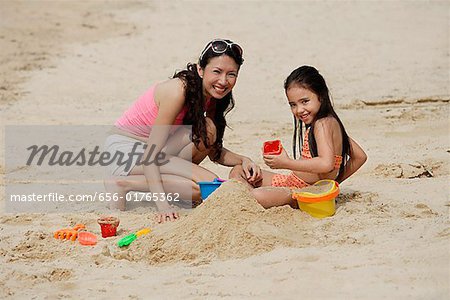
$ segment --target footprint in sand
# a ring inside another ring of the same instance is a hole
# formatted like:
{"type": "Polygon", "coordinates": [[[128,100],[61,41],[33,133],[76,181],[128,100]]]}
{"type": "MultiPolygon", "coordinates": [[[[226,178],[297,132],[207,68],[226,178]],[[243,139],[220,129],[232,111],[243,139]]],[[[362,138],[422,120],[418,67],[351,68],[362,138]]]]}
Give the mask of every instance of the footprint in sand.
{"type": "Polygon", "coordinates": [[[418,203],[415,207],[419,212],[416,211],[412,212],[403,212],[403,216],[406,218],[413,218],[418,219],[426,217],[429,217],[438,216],[439,214],[435,212],[425,204],[421,203],[418,203]]]}
{"type": "MultiPolygon", "coordinates": [[[[55,249],[52,243],[55,243],[52,236],[46,232],[40,231],[28,231],[24,234],[24,238],[16,245],[9,249],[7,256],[7,262],[11,262],[19,260],[24,261],[49,261],[55,259],[55,249]]],[[[62,253],[64,253],[65,249],[57,249],[62,253]]]]}
{"type": "Polygon", "coordinates": [[[301,259],[302,261],[307,262],[315,262],[319,260],[320,258],[319,256],[313,255],[309,255],[301,259]]]}
{"type": "Polygon", "coordinates": [[[408,179],[434,177],[442,175],[442,168],[445,164],[441,161],[436,161],[428,160],[423,162],[407,163],[403,163],[381,164],[376,167],[373,172],[376,176],[391,178],[404,178],[408,179]]]}
{"type": "Polygon", "coordinates": [[[33,217],[28,215],[14,215],[12,216],[4,216],[0,217],[0,224],[17,225],[28,225],[34,222],[33,217]]]}
{"type": "Polygon", "coordinates": [[[336,200],[338,205],[339,206],[344,204],[348,202],[360,202],[367,203],[371,204],[378,196],[378,194],[369,192],[365,192],[353,191],[355,192],[347,193],[343,193],[339,194],[336,200]]]}
{"type": "Polygon", "coordinates": [[[424,216],[436,216],[439,214],[435,212],[425,204],[420,203],[415,206],[416,208],[421,210],[421,214],[424,216]]]}
{"type": "Polygon", "coordinates": [[[48,272],[43,275],[49,282],[60,281],[64,281],[70,279],[73,275],[73,274],[72,270],[63,268],[55,268],[48,272]]]}
{"type": "Polygon", "coordinates": [[[447,228],[437,234],[437,238],[438,237],[448,238],[450,235],[450,228],[447,228]]]}

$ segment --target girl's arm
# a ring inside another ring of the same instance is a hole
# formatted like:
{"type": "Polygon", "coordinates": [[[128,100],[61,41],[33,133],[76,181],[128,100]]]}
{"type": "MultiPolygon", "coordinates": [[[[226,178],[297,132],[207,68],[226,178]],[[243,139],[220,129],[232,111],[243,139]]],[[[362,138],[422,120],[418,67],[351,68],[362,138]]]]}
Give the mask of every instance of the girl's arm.
{"type": "Polygon", "coordinates": [[[344,169],[343,176],[339,175],[337,181],[340,183],[347,179],[349,177],[353,174],[366,162],[367,158],[367,156],[363,149],[352,139],[349,136],[351,152],[351,156],[344,169]]]}
{"type": "Polygon", "coordinates": [[[294,171],[313,173],[317,174],[324,173],[328,173],[334,170],[334,162],[332,165],[322,158],[320,157],[316,157],[309,159],[297,160],[289,159],[285,165],[284,169],[288,169],[294,171]]]}
{"type": "Polygon", "coordinates": [[[265,155],[264,158],[266,164],[273,169],[288,169],[294,171],[313,173],[319,174],[322,173],[328,173],[334,170],[335,161],[332,126],[337,124],[333,124],[334,119],[330,118],[324,118],[316,121],[314,128],[314,134],[317,144],[318,156],[310,159],[300,160],[296,160],[289,158],[285,150],[279,155],[265,155]]]}

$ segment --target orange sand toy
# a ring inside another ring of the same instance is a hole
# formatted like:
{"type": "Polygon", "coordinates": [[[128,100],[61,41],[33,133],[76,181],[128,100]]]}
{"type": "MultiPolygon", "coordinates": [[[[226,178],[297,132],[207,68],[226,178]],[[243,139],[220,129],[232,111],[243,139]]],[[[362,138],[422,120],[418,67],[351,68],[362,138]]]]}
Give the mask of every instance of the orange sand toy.
{"type": "Polygon", "coordinates": [[[82,231],[78,233],[78,240],[81,245],[93,245],[97,244],[97,236],[94,234],[90,232],[84,231],[82,231]]]}
{"type": "Polygon", "coordinates": [[[54,232],[54,238],[59,239],[63,239],[75,241],[76,240],[78,235],[78,231],[82,229],[85,229],[85,225],[83,224],[78,224],[71,228],[67,228],[58,230],[54,232]]]}

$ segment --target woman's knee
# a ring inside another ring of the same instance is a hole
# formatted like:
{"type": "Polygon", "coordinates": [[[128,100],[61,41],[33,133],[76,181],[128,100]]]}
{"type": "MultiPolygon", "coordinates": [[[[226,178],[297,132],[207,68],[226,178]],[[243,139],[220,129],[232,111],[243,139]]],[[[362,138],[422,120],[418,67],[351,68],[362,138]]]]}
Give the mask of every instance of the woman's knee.
{"type": "Polygon", "coordinates": [[[205,144],[203,140],[200,140],[199,144],[197,145],[196,149],[201,152],[207,152],[212,146],[216,141],[217,135],[216,127],[213,121],[208,117],[206,117],[206,135],[208,146],[208,148],[205,144]]]}
{"type": "Polygon", "coordinates": [[[178,128],[174,134],[170,136],[166,143],[165,147],[163,149],[165,153],[176,156],[188,145],[191,143],[191,135],[192,131],[183,125],[182,127],[178,128]]]}
{"type": "Polygon", "coordinates": [[[192,190],[192,197],[193,201],[197,202],[197,201],[201,200],[201,194],[200,190],[199,185],[194,182],[193,181],[192,190]]]}
{"type": "Polygon", "coordinates": [[[208,141],[208,143],[210,146],[214,144],[216,142],[217,134],[217,130],[215,125],[212,119],[208,117],[206,117],[206,129],[208,141]]]}
{"type": "Polygon", "coordinates": [[[216,174],[210,171],[209,170],[197,165],[193,165],[193,170],[192,177],[193,181],[197,182],[204,181],[212,181],[219,176],[216,175],[216,174]]]}
{"type": "Polygon", "coordinates": [[[194,182],[192,182],[192,203],[191,203],[193,208],[198,206],[199,205],[203,202],[202,200],[200,188],[198,184],[194,182]]]}

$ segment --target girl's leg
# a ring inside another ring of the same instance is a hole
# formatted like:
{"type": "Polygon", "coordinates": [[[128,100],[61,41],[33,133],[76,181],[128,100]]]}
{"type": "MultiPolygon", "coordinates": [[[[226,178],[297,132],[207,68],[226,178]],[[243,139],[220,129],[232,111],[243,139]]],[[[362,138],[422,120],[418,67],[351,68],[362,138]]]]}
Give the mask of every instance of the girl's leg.
{"type": "Polygon", "coordinates": [[[292,193],[289,188],[281,187],[261,187],[255,189],[252,191],[254,196],[260,205],[261,204],[264,208],[269,208],[274,206],[278,206],[289,205],[294,208],[298,208],[298,204],[292,197],[292,193]]]}
{"type": "Polygon", "coordinates": [[[297,209],[297,203],[292,197],[292,193],[290,189],[285,187],[276,187],[272,186],[272,181],[273,177],[278,174],[272,172],[263,170],[263,179],[260,187],[256,188],[252,192],[259,204],[261,204],[264,208],[268,208],[274,206],[282,206],[288,204],[293,207],[297,209]]]}
{"type": "Polygon", "coordinates": [[[289,188],[277,187],[272,187],[272,180],[276,173],[268,171],[262,170],[262,179],[257,186],[253,186],[249,184],[244,176],[242,166],[238,165],[233,168],[230,173],[229,178],[233,178],[247,184],[252,190],[254,196],[258,202],[260,204],[265,208],[269,208],[269,207],[286,205],[288,204],[297,209],[297,203],[292,197],[291,192],[289,188]]]}
{"type": "Polygon", "coordinates": [[[297,207],[297,202],[292,198],[292,194],[290,189],[286,187],[276,187],[272,186],[272,182],[273,178],[277,174],[273,172],[267,171],[262,170],[263,179],[261,186],[252,190],[253,194],[256,199],[264,208],[268,208],[276,206],[290,205],[295,208],[297,207]]]}

